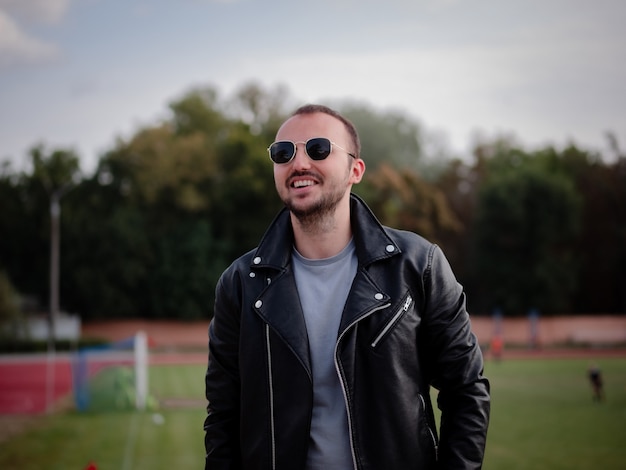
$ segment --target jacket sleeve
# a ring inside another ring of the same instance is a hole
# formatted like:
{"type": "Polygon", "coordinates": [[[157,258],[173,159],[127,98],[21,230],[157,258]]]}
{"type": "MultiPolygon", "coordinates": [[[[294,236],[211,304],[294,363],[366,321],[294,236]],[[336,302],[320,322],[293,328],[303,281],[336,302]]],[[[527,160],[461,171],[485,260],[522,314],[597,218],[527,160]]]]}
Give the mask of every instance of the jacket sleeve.
{"type": "Polygon", "coordinates": [[[240,386],[238,361],[240,322],[240,308],[236,277],[232,272],[222,275],[217,285],[214,315],[209,327],[209,356],[205,382],[206,397],[208,401],[206,418],[204,423],[206,459],[205,470],[232,470],[241,468],[239,437],[239,390],[240,386]]]}
{"type": "Polygon", "coordinates": [[[476,338],[471,330],[470,319],[466,309],[464,293],[442,252],[437,246],[432,246],[429,264],[424,276],[426,329],[423,339],[427,346],[426,353],[429,358],[428,372],[433,386],[439,390],[438,405],[441,411],[440,436],[438,456],[438,469],[481,469],[483,459],[490,412],[490,397],[489,382],[483,375],[483,357],[476,338]]]}

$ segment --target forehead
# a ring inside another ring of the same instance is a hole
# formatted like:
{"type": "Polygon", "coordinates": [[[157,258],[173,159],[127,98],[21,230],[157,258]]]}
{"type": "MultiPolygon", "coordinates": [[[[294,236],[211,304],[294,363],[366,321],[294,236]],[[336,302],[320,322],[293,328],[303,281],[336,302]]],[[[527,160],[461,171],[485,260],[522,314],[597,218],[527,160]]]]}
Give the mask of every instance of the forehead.
{"type": "Polygon", "coordinates": [[[340,144],[347,144],[348,134],[344,124],[336,118],[324,113],[312,113],[310,114],[301,114],[293,116],[283,123],[276,135],[276,140],[305,141],[314,137],[326,137],[340,144]]]}

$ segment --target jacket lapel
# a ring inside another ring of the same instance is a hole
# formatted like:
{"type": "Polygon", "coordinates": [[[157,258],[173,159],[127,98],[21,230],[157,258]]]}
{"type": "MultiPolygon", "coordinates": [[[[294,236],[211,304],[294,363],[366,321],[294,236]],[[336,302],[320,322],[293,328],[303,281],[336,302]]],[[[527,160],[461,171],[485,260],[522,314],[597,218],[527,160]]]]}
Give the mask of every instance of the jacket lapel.
{"type": "Polygon", "coordinates": [[[358,269],[345,305],[340,326],[340,337],[346,329],[362,318],[374,312],[388,307],[390,302],[390,297],[377,286],[364,269],[358,269]]]}
{"type": "Polygon", "coordinates": [[[255,302],[255,309],[262,318],[294,353],[311,377],[311,367],[306,326],[293,274],[289,265],[284,271],[273,279],[270,284],[261,294],[255,302]]]}

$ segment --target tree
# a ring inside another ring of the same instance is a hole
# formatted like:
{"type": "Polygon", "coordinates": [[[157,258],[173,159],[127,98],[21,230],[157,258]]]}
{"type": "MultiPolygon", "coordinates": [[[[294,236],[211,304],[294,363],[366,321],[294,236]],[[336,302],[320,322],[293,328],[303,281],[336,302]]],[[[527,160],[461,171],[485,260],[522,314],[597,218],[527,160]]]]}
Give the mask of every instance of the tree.
{"type": "Polygon", "coordinates": [[[570,297],[576,285],[576,266],[574,254],[574,246],[580,225],[580,199],[575,190],[572,180],[560,172],[551,172],[546,168],[545,161],[536,155],[527,155],[520,151],[510,151],[497,156],[490,164],[491,171],[479,194],[476,225],[475,254],[475,275],[483,280],[483,294],[488,308],[501,307],[507,312],[524,313],[533,307],[548,312],[555,312],[569,306],[570,297]]]}
{"type": "Polygon", "coordinates": [[[28,256],[22,242],[27,240],[32,234],[29,230],[29,225],[27,218],[23,182],[19,175],[13,173],[8,162],[3,164],[0,176],[0,270],[4,270],[9,273],[21,283],[25,283],[28,271],[25,267],[28,262],[28,256]]]}
{"type": "Polygon", "coordinates": [[[74,308],[82,313],[84,318],[141,316],[151,318],[204,318],[211,314],[215,283],[229,261],[252,248],[262,234],[268,219],[272,218],[281,206],[273,188],[271,163],[267,157],[265,138],[250,132],[249,125],[224,115],[217,95],[209,90],[194,90],[170,105],[173,114],[170,120],[140,130],[127,141],[118,141],[116,146],[102,157],[95,175],[70,194],[71,216],[76,225],[67,238],[73,243],[71,258],[72,272],[67,274],[72,280],[73,289],[64,294],[74,308]]]}
{"type": "Polygon", "coordinates": [[[169,107],[172,112],[172,118],[170,122],[174,132],[179,135],[187,135],[196,133],[200,133],[210,138],[214,137],[225,124],[225,119],[219,109],[218,94],[216,90],[211,87],[194,88],[188,92],[180,99],[170,103],[169,107]]]}
{"type": "Polygon", "coordinates": [[[617,157],[616,161],[606,164],[599,154],[587,152],[574,146],[569,146],[559,156],[559,164],[571,177],[575,183],[578,193],[582,195],[582,227],[577,246],[577,255],[579,267],[579,285],[586,288],[576,290],[573,300],[576,311],[581,312],[621,313],[626,311],[626,233],[626,157],[620,155],[617,143],[613,142],[614,151],[617,157]]]}
{"type": "MultiPolygon", "coordinates": [[[[122,317],[169,318],[205,318],[211,314],[214,285],[228,262],[255,246],[269,222],[282,206],[274,187],[271,164],[265,150],[295,102],[283,85],[268,89],[250,81],[225,100],[212,87],[193,88],[171,103],[169,117],[139,130],[127,140],[118,140],[100,158],[96,172],[89,179],[81,176],[77,156],[71,149],[50,149],[38,144],[31,149],[32,170],[16,173],[5,163],[0,172],[0,271],[4,270],[22,299],[34,297],[43,305],[49,295],[50,195],[72,185],[63,198],[60,299],[65,310],[80,314],[84,319],[122,317]]],[[[368,170],[362,183],[354,188],[372,207],[383,223],[414,231],[442,245],[467,291],[470,310],[483,312],[500,303],[510,313],[523,313],[532,305],[549,312],[565,309],[575,312],[624,312],[626,305],[626,159],[614,135],[609,137],[613,159],[572,146],[560,151],[549,147],[529,153],[507,137],[477,144],[474,161],[450,160],[444,144],[431,146],[437,138],[412,117],[400,111],[382,111],[356,101],[334,105],[358,126],[368,170]]]]}
{"type": "Polygon", "coordinates": [[[381,163],[386,162],[393,166],[418,169],[418,165],[423,155],[421,144],[421,126],[405,114],[398,111],[381,112],[366,105],[354,102],[346,102],[337,106],[344,115],[353,122],[359,131],[362,149],[361,153],[369,168],[375,170],[381,163]]]}
{"type": "Polygon", "coordinates": [[[49,194],[56,192],[64,192],[80,178],[80,165],[78,156],[72,149],[63,149],[47,150],[42,144],[34,146],[30,151],[30,155],[32,159],[33,171],[32,177],[44,187],[49,194]]]}
{"type": "Polygon", "coordinates": [[[285,119],[291,109],[295,106],[294,101],[285,85],[278,85],[272,89],[265,89],[259,84],[255,82],[249,82],[240,87],[236,92],[234,97],[228,101],[225,107],[225,114],[238,121],[244,123],[252,134],[267,139],[268,143],[272,141],[279,127],[285,119]]]}
{"type": "MultiPolygon", "coordinates": [[[[0,264],[7,270],[17,290],[26,296],[35,298],[39,304],[43,304],[46,299],[55,294],[57,280],[51,278],[56,271],[50,269],[50,262],[58,260],[51,257],[51,246],[59,246],[51,242],[51,237],[58,233],[54,225],[57,221],[51,216],[60,210],[60,199],[72,185],[80,180],[79,158],[72,149],[48,149],[39,143],[28,152],[32,163],[32,173],[11,174],[6,167],[0,180],[0,205],[2,216],[0,223],[3,239],[0,250],[0,264]]],[[[57,297],[49,301],[56,309],[58,305],[57,297]]]]}
{"type": "MultiPolygon", "coordinates": [[[[450,161],[445,170],[440,174],[435,183],[438,189],[444,194],[452,212],[459,222],[459,229],[454,231],[448,231],[440,235],[440,241],[459,279],[470,292],[478,287],[479,281],[473,274],[471,265],[473,261],[471,253],[474,248],[472,242],[476,225],[476,208],[478,201],[478,193],[483,184],[487,173],[488,157],[477,153],[473,164],[458,159],[450,161]]],[[[476,299],[473,295],[469,300],[472,305],[476,299]]]]}
{"type": "Polygon", "coordinates": [[[7,340],[11,340],[15,338],[17,334],[22,332],[23,326],[21,322],[21,313],[19,307],[19,297],[15,289],[8,276],[4,271],[0,270],[0,339],[7,340]]]}
{"type": "Polygon", "coordinates": [[[458,231],[461,227],[459,221],[451,210],[444,194],[438,188],[422,179],[416,172],[409,169],[399,170],[383,162],[378,168],[367,176],[366,184],[370,187],[364,191],[370,193],[369,203],[373,210],[385,224],[418,233],[431,240],[436,241],[445,233],[458,231]]]}

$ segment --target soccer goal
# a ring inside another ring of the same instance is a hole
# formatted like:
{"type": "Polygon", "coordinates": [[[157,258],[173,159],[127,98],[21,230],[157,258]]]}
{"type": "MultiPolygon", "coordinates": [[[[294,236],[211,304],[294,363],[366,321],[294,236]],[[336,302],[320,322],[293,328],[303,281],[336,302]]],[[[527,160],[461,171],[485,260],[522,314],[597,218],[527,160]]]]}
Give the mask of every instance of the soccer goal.
{"type": "Polygon", "coordinates": [[[78,411],[103,411],[115,409],[132,409],[145,410],[148,400],[148,352],[147,337],[144,332],[138,332],[134,337],[101,346],[81,349],[75,353],[72,365],[73,386],[75,406],[78,411]]]}

